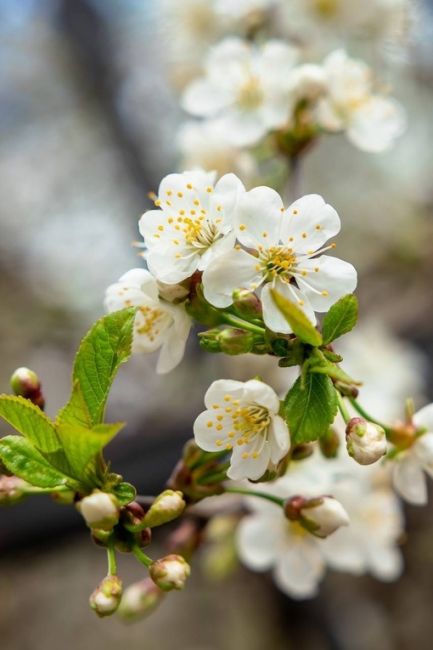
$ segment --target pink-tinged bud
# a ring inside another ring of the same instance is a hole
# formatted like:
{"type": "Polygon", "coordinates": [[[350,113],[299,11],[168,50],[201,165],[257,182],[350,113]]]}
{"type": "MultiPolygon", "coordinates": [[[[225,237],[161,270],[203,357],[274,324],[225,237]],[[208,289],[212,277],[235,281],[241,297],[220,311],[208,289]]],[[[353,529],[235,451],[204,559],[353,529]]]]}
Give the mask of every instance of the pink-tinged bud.
{"type": "Polygon", "coordinates": [[[123,595],[118,611],[119,616],[127,620],[134,620],[146,617],[156,609],[166,595],[149,577],[139,582],[133,584],[126,589],[123,595]]]}
{"type": "Polygon", "coordinates": [[[262,306],[261,302],[254,292],[252,292],[246,289],[240,289],[233,292],[233,306],[237,314],[242,317],[247,319],[254,318],[262,318],[262,306]]]}
{"type": "Polygon", "coordinates": [[[321,538],[326,538],[341,527],[349,525],[350,522],[348,514],[340,502],[334,498],[329,496],[324,496],[317,499],[307,500],[300,510],[300,517],[299,521],[304,528],[314,535],[321,538]]]}
{"type": "Polygon", "coordinates": [[[186,504],[184,500],[182,492],[169,489],[164,491],[156,497],[153,503],[143,519],[143,524],[151,528],[165,524],[179,517],[184,511],[186,504]]]}
{"type": "Polygon", "coordinates": [[[114,495],[96,490],[90,495],[85,497],[77,503],[77,508],[80,512],[90,528],[110,531],[119,522],[120,507],[118,502],[114,495]]]}
{"type": "Polygon", "coordinates": [[[34,371],[24,367],[17,368],[12,375],[10,380],[10,384],[15,395],[24,397],[40,408],[43,409],[45,405],[45,400],[42,391],[42,386],[38,376],[34,371]]]}
{"type": "Polygon", "coordinates": [[[386,434],[383,428],[362,418],[356,417],[351,419],[347,425],[346,432],[346,440],[347,450],[350,456],[357,462],[362,465],[368,465],[376,462],[386,454],[387,446],[386,434]]]}
{"type": "Polygon", "coordinates": [[[103,617],[110,616],[118,609],[122,595],[122,583],[118,576],[107,576],[100,584],[91,595],[89,601],[90,607],[95,611],[98,616],[103,617]]]}
{"type": "Polygon", "coordinates": [[[27,483],[21,479],[15,476],[0,476],[0,505],[11,505],[17,503],[25,497],[25,489],[27,483]]]}
{"type": "Polygon", "coordinates": [[[150,567],[149,572],[150,576],[157,586],[164,591],[179,590],[183,589],[186,581],[190,574],[190,566],[183,557],[179,555],[172,554],[155,561],[150,567]]]}

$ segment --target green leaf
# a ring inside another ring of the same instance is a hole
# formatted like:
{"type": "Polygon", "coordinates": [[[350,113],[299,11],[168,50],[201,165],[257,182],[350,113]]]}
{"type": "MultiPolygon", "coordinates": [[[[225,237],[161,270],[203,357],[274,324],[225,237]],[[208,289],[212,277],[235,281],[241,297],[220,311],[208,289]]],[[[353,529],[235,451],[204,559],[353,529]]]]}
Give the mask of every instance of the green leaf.
{"type": "Polygon", "coordinates": [[[315,373],[326,375],[330,377],[335,380],[347,385],[361,385],[362,382],[355,380],[351,377],[342,369],[333,363],[330,363],[325,365],[310,367],[310,372],[315,373]]]}
{"type": "Polygon", "coordinates": [[[326,346],[331,342],[352,330],[356,324],[358,317],[358,300],[354,295],[350,294],[343,297],[332,306],[325,316],[322,323],[322,330],[323,342],[326,346]]]}
{"type": "Polygon", "coordinates": [[[324,375],[308,373],[304,379],[304,387],[300,376],[288,393],[284,401],[283,410],[292,438],[292,444],[296,444],[313,441],[326,434],[336,415],[338,405],[336,391],[330,378],[324,375]]]}
{"type": "Polygon", "coordinates": [[[73,488],[77,487],[75,481],[61,472],[52,467],[49,462],[32,444],[29,440],[20,436],[12,435],[0,439],[0,458],[9,471],[20,478],[35,486],[45,488],[53,488],[63,485],[67,485],[73,488]]]}
{"type": "Polygon", "coordinates": [[[74,364],[73,377],[73,391],[69,402],[59,414],[58,422],[78,423],[82,426],[91,427],[102,422],[106,403],[110,388],[121,363],[126,362],[130,356],[133,334],[133,326],[136,312],[136,308],[128,308],[108,315],[97,321],[81,342],[74,364]]]}
{"type": "Polygon", "coordinates": [[[84,481],[92,479],[93,484],[97,471],[97,464],[96,459],[98,455],[102,450],[115,436],[123,427],[125,423],[105,424],[99,424],[90,429],[66,422],[60,422],[58,425],[58,434],[62,444],[64,451],[74,475],[84,479],[84,481]]]}
{"type": "Polygon", "coordinates": [[[122,482],[111,489],[113,493],[117,498],[120,504],[123,506],[128,504],[134,500],[136,496],[136,490],[132,484],[126,482],[122,482]]]}
{"type": "Polygon", "coordinates": [[[36,448],[43,452],[54,452],[61,447],[54,425],[42,411],[30,401],[20,396],[4,395],[0,395],[0,416],[26,438],[33,443],[36,448]]]}
{"type": "Polygon", "coordinates": [[[322,336],[309,320],[301,309],[299,309],[296,305],[274,289],[271,289],[272,298],[290,326],[294,334],[303,342],[316,347],[320,346],[322,343],[322,336]]]}

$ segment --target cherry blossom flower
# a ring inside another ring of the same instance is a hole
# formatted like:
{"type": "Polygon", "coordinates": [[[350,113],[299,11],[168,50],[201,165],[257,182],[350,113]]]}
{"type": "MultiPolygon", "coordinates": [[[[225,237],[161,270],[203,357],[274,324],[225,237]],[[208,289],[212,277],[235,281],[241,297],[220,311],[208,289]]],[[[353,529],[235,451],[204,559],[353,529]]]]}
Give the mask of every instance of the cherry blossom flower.
{"type": "Polygon", "coordinates": [[[147,250],[144,254],[150,271],[159,280],[166,283],[177,283],[189,277],[197,270],[203,270],[214,257],[232,249],[235,239],[235,232],[233,226],[233,214],[239,196],[244,190],[242,183],[234,174],[226,174],[214,186],[215,174],[211,172],[196,171],[168,175],[161,182],[155,204],[158,209],[147,211],[140,219],[139,228],[144,240],[147,250]]]}
{"type": "Polygon", "coordinates": [[[128,307],[138,307],[134,328],[133,351],[147,353],[161,349],[157,365],[157,373],[166,373],[173,369],[181,361],[191,326],[191,321],[182,304],[172,304],[159,298],[157,281],[147,270],[136,268],[128,272],[106,290],[105,305],[108,312],[112,312],[128,307]]]}
{"type": "Polygon", "coordinates": [[[414,439],[413,444],[405,451],[398,454],[394,461],[393,476],[394,487],[403,498],[410,503],[418,505],[422,505],[426,504],[428,499],[427,492],[427,482],[424,472],[428,475],[433,478],[433,403],[423,408],[414,415],[414,423],[417,428],[424,429],[427,431],[414,439]]]}
{"type": "Polygon", "coordinates": [[[205,75],[190,84],[184,92],[182,103],[184,109],[191,114],[200,117],[218,117],[228,141],[237,146],[244,146],[256,143],[271,130],[284,126],[290,116],[291,102],[289,87],[289,76],[297,58],[297,51],[283,42],[269,39],[261,48],[257,48],[240,39],[227,37],[210,51],[205,68],[205,75]]]}
{"type": "Polygon", "coordinates": [[[404,109],[396,100],[378,94],[374,94],[371,70],[364,62],[350,58],[344,50],[336,50],[325,59],[323,65],[327,80],[328,90],[327,96],[320,100],[317,107],[316,113],[319,124],[325,129],[331,132],[345,131],[348,138],[353,144],[362,150],[376,153],[384,151],[391,147],[397,137],[401,136],[406,127],[406,121],[404,109]]]}
{"type": "Polygon", "coordinates": [[[291,333],[290,327],[274,302],[271,293],[272,287],[298,305],[312,322],[316,322],[314,311],[325,312],[338,298],[355,290],[357,278],[356,272],[352,265],[337,258],[320,254],[334,245],[322,248],[326,241],[340,231],[340,220],[335,210],[318,195],[308,195],[296,201],[286,211],[279,195],[272,188],[258,187],[240,197],[236,213],[238,240],[250,250],[243,250],[239,246],[211,262],[204,271],[203,278],[204,293],[207,300],[216,307],[226,307],[231,304],[233,291],[239,288],[256,289],[262,285],[261,296],[264,320],[267,326],[275,332],[291,333]]]}
{"type": "Polygon", "coordinates": [[[271,465],[276,465],[287,453],[290,446],[290,437],[286,423],[278,414],[281,403],[272,388],[257,380],[242,382],[231,380],[218,380],[212,383],[205,396],[206,410],[199,415],[194,424],[194,436],[199,447],[206,451],[221,451],[225,449],[231,452],[231,464],[227,474],[229,478],[238,480],[246,478],[253,480],[259,479],[271,465]]]}

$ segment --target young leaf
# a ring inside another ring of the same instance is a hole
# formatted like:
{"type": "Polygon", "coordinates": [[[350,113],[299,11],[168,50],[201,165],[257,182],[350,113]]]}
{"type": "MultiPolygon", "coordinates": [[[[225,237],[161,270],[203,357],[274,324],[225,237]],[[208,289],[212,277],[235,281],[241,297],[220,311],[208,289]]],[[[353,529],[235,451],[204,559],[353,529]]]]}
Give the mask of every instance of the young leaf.
{"type": "Polygon", "coordinates": [[[50,465],[50,464],[38,450],[34,448],[29,440],[20,436],[10,435],[0,439],[0,458],[8,470],[18,477],[23,479],[32,485],[44,488],[53,488],[63,485],[67,485],[74,489],[77,485],[75,481],[50,465]]]}
{"type": "Polygon", "coordinates": [[[350,294],[343,297],[332,306],[323,319],[322,328],[323,344],[327,345],[338,338],[352,330],[356,324],[358,317],[358,300],[354,295],[350,294]]]}
{"type": "Polygon", "coordinates": [[[108,315],[97,321],[81,342],[74,364],[73,377],[73,391],[70,400],[58,417],[59,422],[67,422],[71,424],[78,421],[80,425],[90,427],[102,422],[105,407],[111,385],[121,363],[127,361],[131,353],[134,320],[136,312],[136,308],[128,308],[108,315]]]}
{"type": "Polygon", "coordinates": [[[62,444],[64,451],[74,475],[78,477],[83,477],[83,480],[87,480],[94,479],[97,472],[96,461],[96,457],[121,429],[124,425],[123,423],[109,424],[100,424],[90,429],[82,427],[76,424],[72,425],[66,422],[62,422],[58,424],[58,434],[62,444]]]}
{"type": "Polygon", "coordinates": [[[294,334],[303,342],[316,347],[320,346],[322,343],[322,336],[309,320],[302,310],[297,307],[296,305],[274,289],[271,289],[272,298],[290,326],[294,334]]]}
{"type": "Polygon", "coordinates": [[[30,441],[31,441],[36,448],[43,452],[56,452],[61,446],[53,424],[45,414],[36,406],[31,402],[23,397],[10,395],[0,395],[0,416],[9,424],[30,441]]]}
{"type": "Polygon", "coordinates": [[[304,388],[300,376],[285,397],[283,409],[291,433],[292,443],[296,444],[313,441],[325,435],[336,414],[338,405],[336,392],[332,382],[326,375],[308,373],[304,379],[304,388]]]}
{"type": "Polygon", "coordinates": [[[136,495],[136,490],[132,484],[126,482],[122,482],[112,488],[112,491],[122,506],[126,505],[135,499],[136,495]]]}

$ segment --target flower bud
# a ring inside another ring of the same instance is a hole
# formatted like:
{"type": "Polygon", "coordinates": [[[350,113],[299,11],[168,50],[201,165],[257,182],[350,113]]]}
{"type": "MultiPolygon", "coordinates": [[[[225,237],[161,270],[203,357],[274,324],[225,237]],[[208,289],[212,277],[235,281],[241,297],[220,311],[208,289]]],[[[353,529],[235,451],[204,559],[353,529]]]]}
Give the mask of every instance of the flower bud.
{"type": "Polygon", "coordinates": [[[33,371],[25,367],[17,368],[12,375],[10,380],[10,384],[15,395],[23,397],[30,400],[33,403],[40,408],[43,409],[45,405],[45,400],[42,391],[41,383],[37,374],[33,371]]]}
{"type": "Polygon", "coordinates": [[[158,495],[143,519],[142,524],[151,528],[162,525],[175,519],[181,515],[185,508],[185,503],[182,492],[169,489],[158,495]]]}
{"type": "Polygon", "coordinates": [[[123,595],[118,611],[119,616],[127,620],[134,620],[145,617],[152,613],[164,598],[165,594],[149,577],[139,582],[133,584],[126,589],[123,595]]]}
{"type": "Polygon", "coordinates": [[[181,590],[185,585],[186,580],[190,574],[190,566],[181,555],[172,554],[155,561],[150,567],[149,572],[150,576],[157,586],[164,591],[177,590],[181,590]]]}
{"type": "Polygon", "coordinates": [[[77,505],[77,507],[89,527],[93,529],[99,529],[107,531],[111,530],[118,522],[119,518],[120,510],[119,504],[114,495],[95,490],[92,494],[83,498],[77,505]]]}
{"type": "Polygon", "coordinates": [[[319,440],[320,449],[322,453],[325,458],[336,458],[340,444],[340,438],[337,432],[330,428],[326,435],[322,436],[319,440]]]}
{"type": "Polygon", "coordinates": [[[301,496],[295,496],[287,501],[284,508],[287,518],[293,521],[297,521],[310,533],[320,538],[326,538],[342,526],[349,525],[349,518],[346,511],[338,500],[332,497],[326,496],[311,499],[307,499],[301,496]]]}
{"type": "Polygon", "coordinates": [[[252,333],[242,329],[229,327],[221,330],[219,337],[219,341],[221,352],[230,355],[236,355],[248,353],[252,350],[254,343],[254,336],[252,333]]]}
{"type": "Polygon", "coordinates": [[[233,306],[237,314],[245,319],[258,318],[262,318],[262,305],[260,300],[255,293],[245,289],[238,289],[233,292],[233,306]]]}
{"type": "Polygon", "coordinates": [[[89,600],[90,606],[96,613],[98,616],[103,617],[112,615],[118,608],[121,600],[122,592],[122,583],[118,576],[107,576],[100,584],[91,595],[89,600]]]}
{"type": "Polygon", "coordinates": [[[346,432],[346,444],[349,455],[357,462],[362,465],[369,465],[379,460],[387,452],[387,445],[386,434],[382,427],[367,421],[362,418],[356,417],[351,419],[347,425],[346,432]]]}
{"type": "Polygon", "coordinates": [[[17,503],[25,497],[25,490],[26,482],[15,476],[8,476],[0,476],[0,505],[11,505],[17,503]]]}
{"type": "Polygon", "coordinates": [[[200,347],[206,351],[212,353],[220,353],[221,349],[219,337],[220,335],[220,330],[217,328],[198,333],[199,343],[200,347]]]}
{"type": "Polygon", "coordinates": [[[302,444],[295,445],[291,453],[291,459],[295,461],[303,460],[311,456],[314,452],[314,445],[310,443],[300,443],[302,444]]]}

